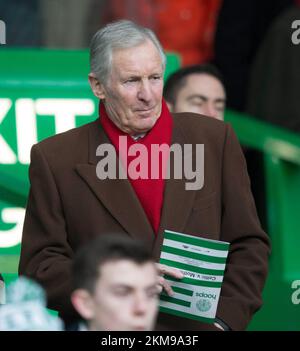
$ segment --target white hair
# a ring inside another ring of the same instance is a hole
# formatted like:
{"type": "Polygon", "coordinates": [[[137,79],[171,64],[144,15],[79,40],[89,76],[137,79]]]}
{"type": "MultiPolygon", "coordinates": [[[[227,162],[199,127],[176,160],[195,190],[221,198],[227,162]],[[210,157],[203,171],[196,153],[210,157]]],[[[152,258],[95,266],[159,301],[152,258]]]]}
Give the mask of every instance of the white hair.
{"type": "Polygon", "coordinates": [[[90,50],[90,69],[91,73],[94,73],[101,83],[106,84],[108,81],[108,77],[111,70],[112,62],[112,56],[113,50],[131,48],[140,45],[149,39],[157,49],[161,57],[163,70],[165,69],[166,59],[163,49],[159,41],[153,31],[147,28],[140,26],[129,20],[121,20],[119,21],[113,22],[107,25],[96,32],[91,41],[90,50]]]}

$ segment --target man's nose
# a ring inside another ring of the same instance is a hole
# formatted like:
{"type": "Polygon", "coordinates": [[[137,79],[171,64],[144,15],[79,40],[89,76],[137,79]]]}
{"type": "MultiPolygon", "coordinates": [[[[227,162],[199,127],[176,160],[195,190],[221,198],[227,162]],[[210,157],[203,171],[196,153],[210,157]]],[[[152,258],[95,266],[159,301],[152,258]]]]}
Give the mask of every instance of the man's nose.
{"type": "Polygon", "coordinates": [[[141,81],[138,92],[138,99],[143,101],[146,102],[150,102],[152,97],[152,92],[151,87],[149,81],[141,81]]]}
{"type": "Polygon", "coordinates": [[[147,310],[147,299],[145,295],[143,294],[136,294],[135,298],[134,299],[134,313],[137,314],[142,315],[140,314],[145,314],[147,310]]]}
{"type": "Polygon", "coordinates": [[[207,116],[217,118],[218,111],[215,108],[213,104],[214,103],[207,102],[203,107],[203,114],[207,116]]]}

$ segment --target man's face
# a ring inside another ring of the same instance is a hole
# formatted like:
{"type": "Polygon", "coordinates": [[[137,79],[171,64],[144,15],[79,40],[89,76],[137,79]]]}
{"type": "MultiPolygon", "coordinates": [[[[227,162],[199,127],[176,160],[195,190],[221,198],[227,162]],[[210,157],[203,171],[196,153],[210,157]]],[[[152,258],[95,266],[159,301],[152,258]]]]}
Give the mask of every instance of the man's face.
{"type": "Polygon", "coordinates": [[[106,111],[113,122],[122,130],[127,133],[132,135],[149,131],[155,124],[161,113],[163,82],[163,70],[161,57],[157,49],[151,41],[147,41],[133,48],[118,50],[113,51],[112,68],[107,84],[102,84],[103,92],[101,98],[105,100],[106,111]]]}
{"type": "Polygon", "coordinates": [[[201,114],[222,120],[224,119],[225,99],[225,92],[223,87],[219,80],[210,75],[202,73],[196,73],[188,76],[185,80],[185,84],[178,92],[175,105],[171,107],[172,112],[191,112],[201,114]]]}
{"type": "Polygon", "coordinates": [[[158,278],[155,263],[149,262],[140,265],[128,260],[121,260],[119,261],[113,261],[105,263],[101,267],[99,278],[96,284],[94,293],[91,297],[90,305],[92,314],[89,323],[89,330],[125,331],[146,330],[152,330],[153,328],[158,309],[157,280],[158,278]]]}

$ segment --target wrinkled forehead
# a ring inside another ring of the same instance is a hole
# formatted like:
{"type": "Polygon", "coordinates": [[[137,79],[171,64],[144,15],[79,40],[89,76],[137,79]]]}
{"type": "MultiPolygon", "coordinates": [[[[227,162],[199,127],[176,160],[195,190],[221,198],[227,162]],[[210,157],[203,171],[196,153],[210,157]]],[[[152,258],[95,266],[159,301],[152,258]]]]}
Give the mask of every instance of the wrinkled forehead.
{"type": "Polygon", "coordinates": [[[112,54],[111,68],[112,72],[110,73],[129,72],[135,72],[137,73],[145,71],[158,70],[163,71],[163,63],[162,58],[158,50],[154,44],[150,40],[146,40],[138,45],[132,47],[126,48],[119,48],[113,49],[112,54]]]}

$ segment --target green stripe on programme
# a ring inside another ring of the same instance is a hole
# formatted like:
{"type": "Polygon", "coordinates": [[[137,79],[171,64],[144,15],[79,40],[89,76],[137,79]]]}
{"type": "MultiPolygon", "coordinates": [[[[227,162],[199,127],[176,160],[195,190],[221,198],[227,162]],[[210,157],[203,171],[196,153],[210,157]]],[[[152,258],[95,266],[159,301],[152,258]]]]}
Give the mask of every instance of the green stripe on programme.
{"type": "Polygon", "coordinates": [[[164,252],[173,254],[203,261],[213,263],[225,264],[226,262],[226,257],[217,257],[209,256],[192,252],[187,251],[168,246],[163,245],[162,247],[162,251],[164,252]]]}
{"type": "Polygon", "coordinates": [[[162,258],[161,257],[159,263],[167,265],[175,268],[187,270],[202,274],[219,276],[223,276],[224,274],[224,270],[215,270],[198,267],[193,266],[179,262],[177,262],[170,260],[162,258]]]}
{"type": "Polygon", "coordinates": [[[185,277],[181,279],[177,279],[169,276],[166,276],[166,279],[172,281],[186,284],[198,286],[207,287],[219,288],[222,286],[222,282],[215,282],[199,280],[195,279],[187,278],[185,277]]]}
{"type": "Polygon", "coordinates": [[[171,232],[165,229],[164,236],[167,240],[168,239],[186,243],[207,248],[224,251],[228,251],[229,247],[229,243],[221,242],[211,242],[204,239],[196,236],[192,238],[182,235],[179,234],[181,233],[171,232]]]}
{"type": "Polygon", "coordinates": [[[214,323],[215,319],[213,318],[208,318],[195,315],[187,313],[185,313],[181,311],[174,310],[169,308],[160,306],[159,308],[160,312],[161,312],[178,316],[180,317],[192,319],[198,321],[204,322],[210,324],[214,323]]]}
{"type": "Polygon", "coordinates": [[[172,290],[177,293],[178,293],[189,296],[193,296],[193,291],[191,290],[185,289],[180,287],[174,286],[172,286],[172,290]]]}
{"type": "Polygon", "coordinates": [[[185,307],[189,307],[191,306],[191,302],[175,298],[167,295],[161,294],[160,296],[160,300],[161,300],[175,304],[180,305],[185,307]]]}

